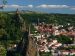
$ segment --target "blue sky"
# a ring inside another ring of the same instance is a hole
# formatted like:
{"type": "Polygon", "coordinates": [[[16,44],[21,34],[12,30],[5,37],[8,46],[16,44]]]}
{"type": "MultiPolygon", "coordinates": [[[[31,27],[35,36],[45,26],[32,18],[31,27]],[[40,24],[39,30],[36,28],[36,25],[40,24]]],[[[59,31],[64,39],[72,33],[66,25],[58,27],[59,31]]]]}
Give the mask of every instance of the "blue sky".
{"type": "MultiPolygon", "coordinates": [[[[4,10],[8,11],[17,10],[15,9],[19,8],[19,10],[28,10],[37,11],[51,13],[64,13],[71,14],[75,14],[75,0],[6,0],[8,1],[7,6],[6,4],[4,10]]],[[[2,1],[0,0],[0,4],[2,4],[2,1]]]]}

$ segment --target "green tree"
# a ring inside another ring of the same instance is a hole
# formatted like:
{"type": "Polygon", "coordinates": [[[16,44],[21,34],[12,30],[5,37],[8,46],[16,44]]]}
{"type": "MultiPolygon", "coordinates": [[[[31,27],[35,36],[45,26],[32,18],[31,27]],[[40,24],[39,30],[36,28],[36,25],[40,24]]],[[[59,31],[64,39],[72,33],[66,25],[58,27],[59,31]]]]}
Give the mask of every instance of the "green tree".
{"type": "Polygon", "coordinates": [[[70,40],[71,37],[66,36],[62,35],[58,37],[57,38],[58,42],[60,42],[64,44],[71,44],[72,42],[71,38],[70,40]]]}

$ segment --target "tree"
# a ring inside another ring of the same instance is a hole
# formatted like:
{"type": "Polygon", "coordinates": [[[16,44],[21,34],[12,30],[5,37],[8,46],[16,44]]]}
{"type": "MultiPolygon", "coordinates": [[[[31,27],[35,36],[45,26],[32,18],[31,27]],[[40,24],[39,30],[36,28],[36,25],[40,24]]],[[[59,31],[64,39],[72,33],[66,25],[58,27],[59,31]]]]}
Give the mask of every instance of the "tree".
{"type": "Polygon", "coordinates": [[[3,0],[3,4],[6,5],[7,4],[7,0],[3,0]]]}
{"type": "Polygon", "coordinates": [[[71,37],[66,36],[62,35],[58,37],[57,38],[58,42],[61,42],[63,44],[71,44],[72,42],[71,38],[70,40],[71,37]]]}

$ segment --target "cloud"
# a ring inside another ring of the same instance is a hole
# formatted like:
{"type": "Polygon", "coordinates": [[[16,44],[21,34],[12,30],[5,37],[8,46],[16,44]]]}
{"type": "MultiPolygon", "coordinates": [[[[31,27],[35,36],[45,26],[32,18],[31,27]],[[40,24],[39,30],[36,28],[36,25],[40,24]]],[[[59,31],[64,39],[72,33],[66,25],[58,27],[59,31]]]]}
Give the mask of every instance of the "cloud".
{"type": "Polygon", "coordinates": [[[69,9],[74,10],[75,10],[75,7],[69,9]]]}
{"type": "Polygon", "coordinates": [[[52,9],[53,8],[58,9],[65,8],[69,8],[69,6],[65,5],[51,5],[43,4],[36,7],[39,8],[47,8],[52,9]]]}
{"type": "Polygon", "coordinates": [[[5,5],[5,8],[34,8],[32,7],[37,8],[42,8],[55,9],[60,9],[65,8],[69,8],[71,6],[65,5],[49,5],[45,4],[39,5],[34,7],[33,5],[27,5],[23,6],[14,4],[12,5],[5,5]]]}
{"type": "Polygon", "coordinates": [[[5,8],[23,8],[24,6],[17,5],[13,4],[14,5],[5,5],[5,8]]]}
{"type": "Polygon", "coordinates": [[[27,7],[33,8],[33,5],[28,5],[27,7]]]}
{"type": "Polygon", "coordinates": [[[5,8],[33,8],[33,5],[28,5],[24,6],[18,5],[12,4],[14,5],[5,5],[5,8]]]}
{"type": "MultiPolygon", "coordinates": [[[[12,8],[34,8],[41,9],[39,8],[48,9],[64,9],[75,10],[75,6],[62,5],[49,5],[45,4],[34,6],[36,5],[19,5],[14,4],[10,5],[5,5],[4,9],[5,8],[9,8],[7,9],[12,8]]],[[[1,4],[0,6],[2,6],[1,4]]]]}
{"type": "Polygon", "coordinates": [[[18,5],[9,5],[10,8],[10,6],[13,7],[21,7],[18,5]]]}

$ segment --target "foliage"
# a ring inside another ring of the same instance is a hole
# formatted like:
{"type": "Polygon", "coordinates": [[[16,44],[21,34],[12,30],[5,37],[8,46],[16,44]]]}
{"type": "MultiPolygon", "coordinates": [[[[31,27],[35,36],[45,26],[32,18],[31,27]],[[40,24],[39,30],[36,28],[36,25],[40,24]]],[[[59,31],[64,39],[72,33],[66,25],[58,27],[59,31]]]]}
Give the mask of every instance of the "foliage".
{"type": "MultiPolygon", "coordinates": [[[[4,46],[19,42],[20,41],[22,36],[21,27],[22,23],[17,14],[2,13],[1,13],[0,14],[0,44],[1,42],[4,46]]],[[[71,23],[71,25],[75,26],[75,15],[65,14],[37,14],[31,13],[33,14],[21,14],[21,15],[26,23],[26,27],[29,27],[27,26],[31,24],[31,32],[34,33],[33,31],[35,31],[35,29],[32,24],[33,23],[38,23],[38,19],[39,17],[39,22],[52,23],[56,24],[67,25],[67,23],[71,23]]],[[[57,38],[58,41],[62,43],[65,43],[66,44],[71,42],[70,38],[65,36],[61,36],[57,38]]],[[[7,49],[6,48],[5,46],[3,50],[7,49]]],[[[54,36],[53,36],[54,38],[56,37],[54,36]]],[[[3,53],[5,53],[4,51],[3,53]]]]}
{"type": "Polygon", "coordinates": [[[66,36],[62,35],[60,36],[56,36],[58,41],[59,42],[63,44],[71,44],[72,42],[72,41],[69,36],[66,36]]]}
{"type": "Polygon", "coordinates": [[[40,52],[40,56],[52,56],[51,52],[40,52]]]}
{"type": "Polygon", "coordinates": [[[39,22],[52,23],[57,24],[55,23],[63,25],[67,25],[67,23],[72,23],[70,24],[75,26],[75,15],[74,14],[70,15],[72,14],[37,14],[31,13],[33,14],[23,14],[22,16],[28,20],[35,23],[38,23],[38,19],[39,17],[39,22]]]}
{"type": "Polygon", "coordinates": [[[71,49],[75,49],[75,46],[70,46],[64,49],[69,49],[67,50],[71,49]]]}
{"type": "Polygon", "coordinates": [[[6,56],[6,49],[2,46],[0,46],[0,56],[6,56]]]}

